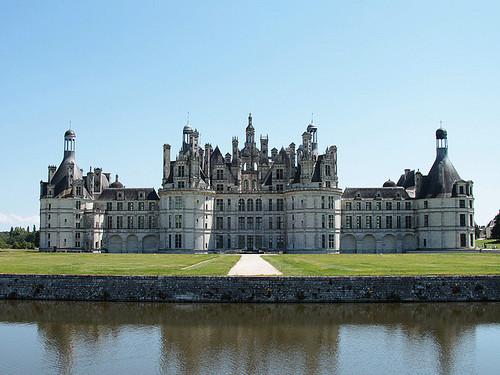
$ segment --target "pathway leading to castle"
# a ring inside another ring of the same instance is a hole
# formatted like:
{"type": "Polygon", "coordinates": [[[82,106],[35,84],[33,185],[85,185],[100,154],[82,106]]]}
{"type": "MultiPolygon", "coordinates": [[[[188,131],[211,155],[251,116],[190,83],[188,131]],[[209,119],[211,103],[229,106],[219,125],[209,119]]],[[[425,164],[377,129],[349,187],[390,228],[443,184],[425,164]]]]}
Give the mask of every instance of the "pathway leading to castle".
{"type": "Polygon", "coordinates": [[[281,275],[283,274],[273,266],[259,255],[257,254],[243,254],[240,259],[231,269],[228,274],[230,276],[250,276],[273,275],[281,275]]]}

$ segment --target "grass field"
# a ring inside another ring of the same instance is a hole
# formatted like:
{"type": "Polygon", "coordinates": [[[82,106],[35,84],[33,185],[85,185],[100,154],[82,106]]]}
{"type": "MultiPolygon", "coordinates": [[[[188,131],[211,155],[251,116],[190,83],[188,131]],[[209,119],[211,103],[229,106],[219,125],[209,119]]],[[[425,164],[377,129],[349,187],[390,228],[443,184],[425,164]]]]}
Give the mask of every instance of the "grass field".
{"type": "Polygon", "coordinates": [[[0,254],[0,274],[61,274],[84,275],[149,275],[153,276],[162,275],[166,276],[173,275],[199,276],[204,275],[226,275],[230,269],[239,259],[238,255],[157,254],[102,254],[80,253],[41,253],[36,251],[2,250],[0,254]]]}
{"type": "Polygon", "coordinates": [[[485,243],[486,244],[486,248],[493,248],[495,245],[497,249],[500,249],[500,240],[494,239],[479,239],[477,240],[476,241],[476,247],[480,248],[484,248],[485,243]]]}
{"type": "Polygon", "coordinates": [[[500,274],[500,254],[456,253],[449,253],[445,254],[405,254],[365,255],[361,254],[321,255],[293,255],[287,254],[276,256],[263,256],[266,260],[278,269],[286,276],[344,276],[367,275],[483,275],[500,274]]]}

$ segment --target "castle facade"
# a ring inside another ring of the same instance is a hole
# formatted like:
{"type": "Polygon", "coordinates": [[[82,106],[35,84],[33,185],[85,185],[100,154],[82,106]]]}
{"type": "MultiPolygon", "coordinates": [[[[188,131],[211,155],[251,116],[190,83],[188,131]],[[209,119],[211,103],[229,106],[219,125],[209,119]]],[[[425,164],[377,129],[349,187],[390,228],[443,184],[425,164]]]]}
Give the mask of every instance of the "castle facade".
{"type": "Polygon", "coordinates": [[[269,150],[268,136],[261,136],[258,146],[250,113],[242,148],[237,137],[232,138],[232,152],[223,154],[219,148],[206,144],[201,148],[199,132],[187,125],[183,128],[180,152],[172,159],[170,144],[163,145],[163,176],[161,188],[127,188],[116,178],[112,183],[110,174],[96,167],[85,174],[76,163],[76,133],[69,129],[64,136],[64,157],[59,167],[49,166],[47,180],[40,183],[40,250],[132,252],[212,252],[253,251],[373,253],[391,253],[411,250],[466,249],[475,247],[474,231],[473,182],[461,179],[448,157],[447,131],[443,129],[436,130],[436,159],[427,176],[416,170],[405,170],[397,182],[387,181],[380,187],[340,189],[337,173],[337,146],[328,146],[323,154],[318,151],[318,128],[311,123],[302,135],[302,143],[297,147],[293,142],[286,148],[269,150]]]}

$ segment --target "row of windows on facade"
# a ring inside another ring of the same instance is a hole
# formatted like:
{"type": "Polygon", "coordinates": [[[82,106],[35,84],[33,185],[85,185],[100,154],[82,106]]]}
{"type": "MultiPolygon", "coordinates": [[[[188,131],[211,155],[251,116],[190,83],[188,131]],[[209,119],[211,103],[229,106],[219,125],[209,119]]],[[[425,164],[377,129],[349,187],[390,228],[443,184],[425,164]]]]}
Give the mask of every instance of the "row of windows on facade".
{"type": "MultiPolygon", "coordinates": [[[[364,224],[362,221],[362,216],[356,216],[353,224],[353,216],[349,215],[345,217],[345,229],[353,229],[353,225],[354,223],[356,229],[382,229],[382,216],[375,216],[375,225],[373,225],[373,216],[365,216],[364,224]]],[[[392,228],[401,229],[402,227],[402,216],[396,216],[396,220],[395,227],[393,221],[393,216],[385,216],[385,225],[384,229],[394,229],[392,228]]],[[[405,222],[404,224],[406,229],[412,229],[412,216],[408,215],[404,217],[405,222]]]]}
{"type": "MultiPolygon", "coordinates": [[[[459,217],[459,226],[462,227],[466,227],[467,225],[467,223],[466,214],[460,214],[459,217]]],[[[428,227],[429,225],[429,215],[424,215],[424,227],[428,227]]],[[[474,225],[473,215],[471,214],[469,214],[469,226],[473,227],[474,225]]]]}
{"type": "MultiPolygon", "coordinates": [[[[382,202],[378,201],[373,205],[371,201],[367,201],[369,202],[364,202],[364,210],[369,211],[373,210],[373,207],[375,207],[375,210],[382,210],[382,202]]],[[[393,210],[393,206],[397,210],[401,210],[403,206],[402,204],[403,202],[394,202],[397,204],[394,206],[392,201],[385,202],[385,210],[393,210]]],[[[357,201],[359,202],[355,202],[355,210],[361,211],[363,208],[362,202],[357,201]]],[[[346,202],[345,207],[346,211],[349,211],[353,210],[352,202],[346,202]]],[[[404,202],[404,209],[407,210],[411,210],[411,202],[404,202]]]]}
{"type": "MultiPolygon", "coordinates": [[[[263,201],[259,198],[255,199],[250,198],[246,200],[240,197],[237,204],[237,209],[239,212],[248,211],[263,211],[263,201]]],[[[268,199],[267,210],[270,211],[284,211],[285,203],[285,199],[281,198],[274,199],[268,199]]],[[[223,199],[219,198],[215,200],[215,207],[216,211],[232,211],[232,203],[231,199],[227,199],[225,203],[223,199]]],[[[175,197],[169,197],[169,209],[183,209],[184,207],[182,196],[177,196],[175,197]]],[[[335,197],[331,196],[327,197],[321,196],[321,209],[335,209],[335,197]]],[[[295,197],[291,197],[290,204],[292,210],[296,208],[295,201],[295,197]]],[[[301,200],[301,207],[304,208],[304,200],[301,200]]]]}
{"type": "MultiPolygon", "coordinates": [[[[136,207],[138,211],[144,211],[145,207],[145,202],[137,202],[137,206],[135,204],[135,202],[127,202],[126,206],[128,211],[134,211],[136,207]]],[[[116,202],[116,211],[123,211],[124,209],[124,202],[116,202]]],[[[156,202],[149,202],[148,205],[148,209],[151,211],[156,210],[157,206],[156,202]]],[[[113,211],[113,202],[107,202],[106,205],[106,210],[109,211],[113,211]]]]}
{"type": "MultiPolygon", "coordinates": [[[[126,229],[146,229],[145,224],[145,216],[138,216],[136,221],[133,216],[126,216],[126,229]]],[[[114,217],[109,215],[107,218],[107,229],[125,229],[124,224],[124,216],[118,216],[114,217]]],[[[147,216],[147,229],[153,229],[157,228],[157,222],[156,217],[152,216],[147,216]]]]}

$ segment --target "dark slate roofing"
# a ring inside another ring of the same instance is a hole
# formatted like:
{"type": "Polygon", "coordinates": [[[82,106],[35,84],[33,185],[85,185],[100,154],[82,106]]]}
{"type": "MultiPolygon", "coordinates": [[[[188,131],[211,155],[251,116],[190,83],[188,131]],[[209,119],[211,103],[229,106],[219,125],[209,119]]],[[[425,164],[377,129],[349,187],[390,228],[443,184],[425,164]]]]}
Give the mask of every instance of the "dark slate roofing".
{"type": "Polygon", "coordinates": [[[267,174],[264,178],[263,186],[268,186],[272,185],[272,168],[270,168],[267,174]]]}
{"type": "Polygon", "coordinates": [[[222,154],[218,146],[217,145],[210,157],[210,161],[213,162],[225,163],[225,159],[222,154]]]}
{"type": "Polygon", "coordinates": [[[154,188],[130,188],[118,189],[108,188],[103,191],[100,195],[98,199],[101,200],[117,200],[117,192],[124,192],[124,201],[131,200],[139,200],[139,192],[145,192],[145,200],[158,200],[160,199],[157,193],[154,188]]]}
{"type": "Polygon", "coordinates": [[[384,182],[383,186],[384,188],[389,187],[396,187],[396,183],[390,179],[385,182],[384,182]]]}
{"type": "Polygon", "coordinates": [[[402,174],[397,183],[397,186],[400,186],[405,188],[406,189],[415,186],[415,170],[411,170],[402,174]]]}
{"type": "Polygon", "coordinates": [[[55,186],[54,191],[54,196],[57,196],[64,190],[69,186],[69,169],[72,169],[72,180],[82,179],[82,173],[80,169],[76,163],[75,156],[75,152],[65,152],[63,160],[59,166],[50,182],[51,184],[55,186]]]}
{"type": "Polygon", "coordinates": [[[294,175],[292,183],[300,183],[301,169],[301,165],[299,162],[295,170],[295,175],[294,175]]]}
{"type": "Polygon", "coordinates": [[[353,199],[358,197],[359,193],[359,198],[372,199],[378,197],[386,199],[395,198],[399,197],[404,198],[409,198],[409,195],[403,187],[385,187],[380,188],[346,188],[342,194],[342,198],[349,198],[353,199]]]}
{"type": "Polygon", "coordinates": [[[311,181],[312,182],[320,182],[322,181],[321,176],[321,165],[323,161],[324,155],[319,155],[316,162],[315,167],[311,181]]]}
{"type": "Polygon", "coordinates": [[[423,177],[422,185],[418,192],[417,198],[451,197],[453,190],[454,182],[461,180],[460,176],[449,159],[447,153],[447,149],[438,149],[436,159],[427,176],[423,177]]]}

